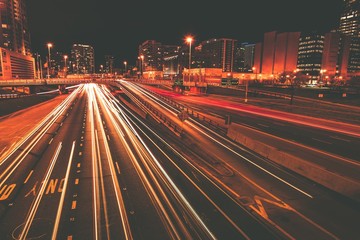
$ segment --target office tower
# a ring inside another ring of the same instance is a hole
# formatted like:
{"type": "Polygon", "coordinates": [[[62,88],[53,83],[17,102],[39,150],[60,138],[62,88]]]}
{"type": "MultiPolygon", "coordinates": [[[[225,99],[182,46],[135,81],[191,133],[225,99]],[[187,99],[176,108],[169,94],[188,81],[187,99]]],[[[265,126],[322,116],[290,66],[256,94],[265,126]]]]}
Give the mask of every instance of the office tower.
{"type": "Polygon", "coordinates": [[[76,74],[90,74],[95,72],[95,64],[94,51],[93,47],[89,45],[79,44],[73,44],[71,52],[72,71],[76,74]]]}
{"type": "Polygon", "coordinates": [[[28,27],[26,9],[25,0],[2,0],[0,3],[0,46],[14,52],[20,53],[23,55],[31,55],[30,44],[30,33],[28,27]]]}
{"type": "Polygon", "coordinates": [[[254,63],[257,73],[272,74],[281,74],[285,72],[292,72],[296,69],[297,65],[298,49],[299,46],[300,32],[284,32],[278,33],[274,31],[272,32],[264,33],[264,39],[262,45],[255,45],[255,52],[254,63]],[[261,48],[261,54],[260,51],[260,46],[261,48]]]}
{"type": "Polygon", "coordinates": [[[300,72],[301,72],[309,77],[309,81],[313,82],[313,81],[317,80],[321,69],[324,44],[324,40],[325,38],[324,34],[322,34],[315,32],[310,33],[303,33],[300,38],[299,47],[297,66],[300,72]]]}
{"type": "Polygon", "coordinates": [[[205,59],[204,60],[204,67],[211,68],[221,68],[223,72],[232,72],[234,67],[235,51],[237,40],[222,38],[217,39],[212,39],[205,41],[201,42],[201,53],[205,59]]]}
{"type": "Polygon", "coordinates": [[[105,55],[105,73],[112,73],[110,74],[114,73],[113,68],[114,70],[114,57],[110,55],[105,55]]]}
{"type": "Polygon", "coordinates": [[[343,10],[340,17],[340,22],[339,31],[347,36],[351,38],[350,50],[349,54],[348,67],[348,74],[360,74],[360,0],[343,0],[343,10]]]}
{"type": "Polygon", "coordinates": [[[139,58],[143,55],[143,59],[141,59],[140,58],[139,63],[143,65],[138,68],[142,68],[142,72],[149,71],[162,71],[163,60],[162,51],[162,45],[161,43],[154,40],[148,40],[140,44],[138,54],[139,52],[139,58]]]}

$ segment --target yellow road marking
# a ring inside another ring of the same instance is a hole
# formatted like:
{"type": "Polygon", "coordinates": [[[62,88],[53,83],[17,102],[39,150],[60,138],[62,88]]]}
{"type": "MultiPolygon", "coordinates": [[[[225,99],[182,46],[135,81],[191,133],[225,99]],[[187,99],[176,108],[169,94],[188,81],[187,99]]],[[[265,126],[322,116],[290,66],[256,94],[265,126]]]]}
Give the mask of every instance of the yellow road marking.
{"type": "Polygon", "coordinates": [[[73,202],[72,200],[72,205],[71,209],[74,210],[72,209],[76,209],[76,204],[78,203],[74,200],[73,202]]]}
{"type": "Polygon", "coordinates": [[[24,184],[26,184],[33,172],[33,170],[31,170],[31,171],[27,177],[24,182],[24,184]]]}

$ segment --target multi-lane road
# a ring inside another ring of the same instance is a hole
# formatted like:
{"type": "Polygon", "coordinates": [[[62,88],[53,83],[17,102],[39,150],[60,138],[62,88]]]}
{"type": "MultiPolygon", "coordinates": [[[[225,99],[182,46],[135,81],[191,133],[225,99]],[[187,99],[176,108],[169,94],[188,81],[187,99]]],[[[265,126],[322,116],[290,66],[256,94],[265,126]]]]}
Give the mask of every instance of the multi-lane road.
{"type": "MultiPolygon", "coordinates": [[[[360,209],[355,203],[261,157],[192,119],[181,122],[177,117],[179,110],[165,103],[150,91],[128,82],[118,82],[117,88],[124,92],[116,96],[105,85],[85,84],[72,91],[67,98],[44,119],[36,124],[0,161],[0,239],[352,239],[360,234],[357,224],[360,209]],[[181,134],[168,127],[171,122],[183,130],[181,134]]],[[[247,118],[241,115],[242,121],[247,118]]],[[[252,122],[258,119],[246,120],[252,122]]]]}

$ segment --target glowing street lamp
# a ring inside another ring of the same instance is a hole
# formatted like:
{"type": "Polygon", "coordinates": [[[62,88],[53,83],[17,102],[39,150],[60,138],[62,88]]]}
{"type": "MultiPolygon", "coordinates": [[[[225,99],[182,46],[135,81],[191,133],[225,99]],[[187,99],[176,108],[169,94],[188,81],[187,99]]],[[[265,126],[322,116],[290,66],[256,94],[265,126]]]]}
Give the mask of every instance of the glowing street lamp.
{"type": "Polygon", "coordinates": [[[140,74],[142,78],[143,75],[143,65],[144,55],[139,55],[141,56],[137,58],[140,60],[140,74]]]}
{"type": "Polygon", "coordinates": [[[51,57],[50,50],[53,46],[52,43],[48,43],[47,45],[48,49],[48,64],[47,68],[48,66],[47,73],[49,79],[50,77],[50,71],[51,57]]]}
{"type": "Polygon", "coordinates": [[[68,56],[66,55],[64,55],[64,69],[65,75],[66,77],[67,69],[67,62],[68,56]]]}
{"type": "Polygon", "coordinates": [[[125,69],[124,73],[126,74],[127,70],[127,61],[122,62],[124,63],[125,69]]]}
{"type": "Polygon", "coordinates": [[[190,83],[190,77],[191,61],[191,46],[193,39],[191,36],[189,36],[186,38],[186,42],[189,43],[189,61],[188,74],[189,76],[188,79],[190,83]]]}

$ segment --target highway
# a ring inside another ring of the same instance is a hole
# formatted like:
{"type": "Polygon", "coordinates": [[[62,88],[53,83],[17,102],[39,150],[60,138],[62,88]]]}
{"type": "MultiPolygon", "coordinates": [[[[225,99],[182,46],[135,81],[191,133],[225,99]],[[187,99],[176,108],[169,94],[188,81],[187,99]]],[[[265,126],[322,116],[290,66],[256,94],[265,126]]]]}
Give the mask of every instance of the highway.
{"type": "Polygon", "coordinates": [[[64,101],[41,121],[9,151],[8,155],[0,160],[0,235],[5,239],[311,239],[350,239],[360,233],[356,226],[360,210],[354,204],[300,176],[274,164],[230,141],[220,134],[191,119],[182,122],[177,118],[178,110],[165,103],[154,94],[129,82],[119,82],[118,86],[125,91],[115,95],[108,86],[91,83],[81,85],[72,91],[64,101]],[[163,124],[145,105],[141,105],[140,97],[184,131],[180,134],[163,124]]]}
{"type": "MultiPolygon", "coordinates": [[[[327,127],[321,122],[316,122],[320,119],[308,117],[304,119],[297,119],[296,115],[287,114],[283,112],[267,110],[246,104],[239,103],[236,97],[205,96],[201,97],[195,96],[183,96],[160,89],[152,87],[146,87],[152,91],[178,102],[195,110],[219,117],[225,118],[225,116],[230,115],[233,122],[240,124],[244,126],[274,135],[286,139],[322,150],[336,155],[345,157],[353,160],[360,161],[360,157],[357,150],[360,144],[359,131],[359,125],[356,126],[357,132],[347,128],[347,123],[332,121],[331,127],[327,127]]],[[[338,111],[332,114],[340,114],[338,111]]],[[[319,120],[327,121],[327,119],[321,119],[319,120]]],[[[356,111],[353,116],[357,116],[356,111]]]]}

